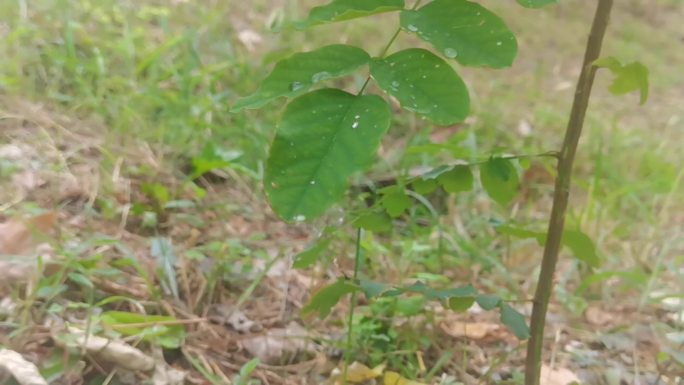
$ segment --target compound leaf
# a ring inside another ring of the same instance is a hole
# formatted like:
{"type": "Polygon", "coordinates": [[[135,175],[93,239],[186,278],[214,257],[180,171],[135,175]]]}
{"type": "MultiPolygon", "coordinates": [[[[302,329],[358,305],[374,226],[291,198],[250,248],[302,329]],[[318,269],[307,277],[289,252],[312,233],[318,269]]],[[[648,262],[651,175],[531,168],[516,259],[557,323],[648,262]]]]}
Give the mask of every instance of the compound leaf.
{"type": "Polygon", "coordinates": [[[352,174],[364,170],[371,164],[382,137],[389,127],[391,114],[388,104],[377,95],[356,96],[337,89],[322,89],[298,97],[287,106],[279,126],[267,160],[264,180],[266,193],[273,210],[286,221],[301,221],[319,216],[330,206],[340,199],[347,187],[348,179],[352,174]]]}
{"type": "Polygon", "coordinates": [[[468,116],[470,101],[468,91],[464,82],[449,64],[439,57],[427,50],[418,48],[413,48],[400,51],[385,58],[371,61],[371,74],[381,88],[397,99],[405,109],[415,112],[428,118],[439,125],[448,125],[463,121],[468,116]]]}
{"type": "Polygon", "coordinates": [[[262,107],[273,100],[282,97],[294,97],[302,94],[309,90],[313,85],[324,80],[344,76],[364,65],[370,60],[370,56],[363,50],[357,47],[347,45],[337,44],[323,47],[310,52],[298,53],[278,62],[271,73],[265,78],[257,92],[249,96],[239,99],[232,107],[231,112],[236,112],[246,108],[252,109],[262,107]]]}
{"type": "Polygon", "coordinates": [[[417,34],[419,38],[429,43],[447,58],[455,59],[460,63],[467,66],[485,66],[493,68],[510,67],[517,53],[517,42],[514,35],[500,18],[477,3],[464,0],[436,0],[416,10],[405,10],[401,12],[401,27],[407,31],[417,34]]]}
{"type": "Polygon", "coordinates": [[[292,23],[297,28],[302,29],[321,24],[340,21],[369,16],[375,14],[399,10],[404,7],[404,0],[334,0],[328,4],[312,8],[307,18],[303,21],[292,23]]]}

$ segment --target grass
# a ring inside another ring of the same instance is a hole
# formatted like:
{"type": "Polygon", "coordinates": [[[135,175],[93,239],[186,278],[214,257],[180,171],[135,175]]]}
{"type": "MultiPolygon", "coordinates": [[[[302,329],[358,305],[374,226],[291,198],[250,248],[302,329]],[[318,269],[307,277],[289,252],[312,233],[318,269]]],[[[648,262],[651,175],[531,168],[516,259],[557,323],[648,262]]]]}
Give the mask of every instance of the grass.
{"type": "MultiPolygon", "coordinates": [[[[278,309],[279,323],[296,318],[296,310],[272,293],[285,290],[269,273],[326,226],[335,226],[339,210],[312,226],[291,228],[277,222],[267,210],[258,185],[266,152],[282,104],[256,112],[229,114],[230,105],[237,97],[254,91],[271,63],[293,52],[335,42],[357,44],[376,54],[385,43],[395,16],[324,26],[303,33],[266,31],[271,20],[300,16],[311,2],[161,1],[47,0],[28,2],[19,0],[0,3],[0,90],[8,100],[29,100],[49,106],[38,110],[51,114],[45,119],[10,101],[1,110],[9,128],[0,134],[0,143],[20,143],[46,154],[40,167],[78,175],[74,164],[88,164],[97,170],[84,205],[56,202],[52,193],[2,203],[0,215],[7,217],[57,205],[63,216],[84,224],[63,226],[54,246],[63,256],[57,274],[38,278],[25,290],[13,288],[11,295],[24,311],[0,344],[30,350],[20,343],[46,314],[62,317],[116,310],[165,314],[180,319],[204,318],[213,304],[239,302],[248,314],[269,317],[268,304],[278,309]],[[151,258],[150,242],[167,236],[175,251],[151,258]],[[188,171],[199,164],[219,165],[223,170],[196,180],[188,171]],[[252,33],[263,39],[251,49],[242,41],[252,33]],[[96,156],[73,144],[77,142],[96,149],[96,156]],[[159,259],[178,271],[159,270],[159,259]],[[21,121],[43,134],[21,129],[21,121]],[[108,279],[120,286],[103,288],[108,279]]],[[[651,98],[645,107],[637,107],[636,96],[616,97],[606,92],[611,76],[600,73],[578,156],[569,222],[592,236],[604,260],[600,271],[589,271],[566,256],[560,270],[556,313],[571,319],[578,330],[592,330],[580,314],[599,300],[615,314],[640,322],[652,316],[664,297],[681,292],[684,192],[679,143],[684,142],[680,103],[684,88],[678,69],[684,64],[684,51],[678,48],[679,19],[684,12],[676,0],[658,0],[652,9],[635,2],[621,2],[609,31],[605,52],[626,61],[641,60],[651,69],[651,98]]],[[[472,91],[473,111],[468,123],[453,130],[429,127],[409,114],[398,114],[382,150],[383,160],[370,175],[394,174],[455,159],[479,160],[503,149],[514,154],[541,153],[559,148],[591,12],[591,4],[564,3],[538,11],[523,10],[515,5],[493,0],[482,2],[503,16],[519,38],[520,52],[513,68],[497,71],[457,67],[472,91]],[[413,150],[428,143],[440,134],[452,150],[417,154],[413,150]]],[[[540,251],[534,243],[497,236],[491,222],[510,220],[542,229],[548,216],[550,159],[533,159],[538,176],[528,172],[530,193],[510,210],[494,206],[477,191],[436,204],[442,214],[438,233],[408,221],[389,238],[368,233],[362,241],[368,273],[391,283],[417,277],[437,284],[475,282],[483,290],[516,300],[530,298],[540,251]]],[[[407,319],[408,325],[429,325],[437,315],[422,310],[426,305],[413,297],[361,305],[355,331],[359,357],[368,357],[368,365],[384,362],[410,379],[427,373],[415,352],[424,352],[428,366],[439,361],[451,374],[483,364],[477,356],[502,357],[503,347],[482,349],[474,343],[446,341],[434,331],[419,335],[394,321],[407,319]]],[[[241,369],[225,356],[212,356],[206,342],[185,345],[185,357],[214,357],[190,360],[196,371],[220,384],[222,372],[234,375],[241,369]]],[[[352,236],[338,229],[333,242],[337,254],[307,278],[320,283],[323,271],[350,272],[352,236]]],[[[343,317],[334,316],[324,322],[308,321],[307,328],[334,335],[343,317]]],[[[19,166],[0,162],[0,181],[10,188],[19,166]]],[[[178,330],[170,327],[140,342],[158,344],[178,330]]],[[[364,74],[338,83],[354,91],[364,82],[364,74]]],[[[84,377],[97,378],[108,373],[94,362],[84,377]]],[[[283,377],[263,368],[254,372],[274,383],[283,377]]],[[[681,325],[659,320],[656,328],[681,332],[681,325]]],[[[403,35],[393,49],[416,43],[403,35]]],[[[413,218],[429,216],[426,208],[416,207],[413,218]]],[[[92,326],[100,333],[108,327],[100,320],[92,326]]],[[[564,350],[561,359],[579,358],[564,350]]],[[[505,369],[515,378],[515,366],[505,369]]],[[[582,340],[571,333],[569,341],[582,340]]]]}

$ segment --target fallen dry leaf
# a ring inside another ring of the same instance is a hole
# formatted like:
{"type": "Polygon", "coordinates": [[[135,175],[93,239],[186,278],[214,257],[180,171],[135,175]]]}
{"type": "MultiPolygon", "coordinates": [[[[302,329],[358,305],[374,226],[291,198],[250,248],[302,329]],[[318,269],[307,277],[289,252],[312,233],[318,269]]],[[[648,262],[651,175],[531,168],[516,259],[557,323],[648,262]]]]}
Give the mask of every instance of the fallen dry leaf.
{"type": "Polygon", "coordinates": [[[571,371],[567,369],[563,368],[551,368],[546,365],[542,365],[541,372],[540,380],[541,385],[569,385],[575,383],[580,383],[580,379],[571,371]]]}
{"type": "Polygon", "coordinates": [[[466,322],[451,320],[446,320],[440,323],[440,327],[442,331],[450,336],[458,338],[482,339],[499,330],[500,325],[494,323],[480,322],[466,322]]]}
{"type": "Polygon", "coordinates": [[[614,319],[614,315],[603,310],[601,305],[595,304],[588,306],[584,314],[586,321],[595,326],[605,326],[610,324],[614,319]]]}
{"type": "Polygon", "coordinates": [[[303,327],[295,322],[291,322],[286,328],[275,328],[270,330],[264,334],[247,338],[241,341],[242,346],[251,354],[255,357],[266,363],[275,363],[287,355],[294,354],[301,351],[309,351],[313,350],[313,345],[308,341],[307,337],[308,333],[303,327]]]}
{"type": "Polygon", "coordinates": [[[69,328],[67,335],[58,336],[52,337],[56,344],[66,347],[84,349],[89,353],[118,366],[133,371],[150,371],[155,368],[155,360],[141,351],[121,341],[114,340],[92,335],[87,335],[81,330],[74,328],[69,328]]]}
{"type": "Polygon", "coordinates": [[[223,304],[219,304],[211,307],[209,317],[211,321],[224,325],[228,325],[239,332],[248,332],[257,331],[261,329],[260,325],[250,319],[240,310],[231,305],[223,304]]]}
{"type": "Polygon", "coordinates": [[[167,363],[164,358],[162,349],[156,346],[153,350],[152,354],[155,360],[155,365],[154,372],[152,376],[152,385],[184,385],[188,372],[174,368],[167,363]]]}
{"type": "Polygon", "coordinates": [[[38,174],[38,171],[30,169],[27,169],[20,172],[16,173],[12,175],[12,184],[20,191],[25,194],[37,188],[45,185],[48,182],[38,174]]]}
{"type": "MultiPolygon", "coordinates": [[[[347,369],[347,375],[346,382],[353,384],[360,384],[378,377],[382,375],[386,365],[382,364],[371,369],[365,365],[355,361],[356,362],[351,363],[347,369]]],[[[331,373],[329,382],[335,385],[339,385],[345,382],[343,378],[344,371],[343,369],[335,368],[331,373]]]]}
{"type": "Polygon", "coordinates": [[[258,44],[260,44],[263,40],[260,34],[254,31],[249,29],[245,29],[238,33],[238,40],[249,50],[247,51],[253,52],[258,44]]]}
{"type": "Polygon", "coordinates": [[[57,216],[57,212],[51,211],[44,214],[27,219],[15,218],[0,224],[0,255],[29,255],[33,254],[37,246],[41,243],[39,235],[48,233],[56,224],[57,216]]]}
{"type": "Polygon", "coordinates": [[[21,385],[47,385],[47,381],[41,376],[37,367],[32,363],[23,358],[20,354],[14,351],[6,349],[0,349],[0,383],[6,383],[7,379],[6,376],[10,375],[21,385]]]}
{"type": "Polygon", "coordinates": [[[390,371],[387,371],[384,376],[383,384],[386,385],[427,385],[427,384],[420,382],[409,380],[403,377],[398,373],[390,371]]]}

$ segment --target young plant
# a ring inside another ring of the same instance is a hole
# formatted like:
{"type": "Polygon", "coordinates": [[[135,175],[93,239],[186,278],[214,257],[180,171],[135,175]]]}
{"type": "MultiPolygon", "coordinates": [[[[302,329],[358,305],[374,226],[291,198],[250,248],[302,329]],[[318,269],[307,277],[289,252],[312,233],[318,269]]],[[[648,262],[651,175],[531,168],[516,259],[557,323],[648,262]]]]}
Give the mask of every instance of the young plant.
{"type": "MultiPolygon", "coordinates": [[[[340,44],[329,45],[312,51],[299,53],[278,62],[254,94],[240,99],[232,107],[232,112],[263,107],[278,98],[290,99],[281,117],[265,168],[264,189],[274,212],[287,222],[300,222],[315,219],[343,197],[352,175],[366,170],[371,166],[380,143],[391,124],[392,113],[387,100],[379,95],[365,93],[371,81],[381,90],[398,101],[403,109],[413,112],[437,125],[449,125],[464,121],[469,114],[470,100],[466,85],[450,63],[474,67],[503,68],[511,65],[517,53],[517,40],[502,19],[478,3],[465,0],[415,0],[408,9],[404,0],[334,0],[327,4],[313,8],[306,19],[289,25],[298,29],[390,12],[399,12],[400,24],[378,56],[373,57],[360,47],[340,44]],[[319,87],[323,82],[352,74],[367,66],[370,72],[356,94],[336,88],[319,87]],[[410,48],[389,54],[393,42],[403,33],[412,34],[430,45],[432,49],[410,48]]],[[[303,314],[314,313],[324,317],[343,296],[352,294],[352,313],[356,293],[363,292],[367,297],[418,294],[429,300],[442,301],[453,310],[465,310],[476,302],[485,309],[500,309],[502,321],[522,340],[530,335],[524,317],[498,297],[477,294],[472,286],[441,290],[430,289],[421,282],[405,287],[390,287],[363,279],[359,274],[361,229],[376,231],[391,228],[391,218],[400,216],[420,194],[441,188],[450,193],[471,190],[474,184],[473,169],[478,170],[482,186],[494,201],[505,206],[515,198],[519,182],[517,160],[525,156],[494,156],[480,162],[441,166],[428,173],[379,190],[380,198],[373,207],[355,218],[354,225],[358,228],[355,272],[352,280],[342,279],[320,290],[303,310],[303,314]]],[[[563,221],[569,186],[569,175],[592,80],[602,33],[595,22],[574,108],[565,143],[560,153],[541,154],[559,159],[559,174],[551,225],[547,234],[503,226],[498,229],[511,235],[536,238],[546,249],[533,317],[534,339],[529,345],[529,355],[536,363],[528,365],[528,383],[538,383],[542,329],[557,252],[562,243],[593,266],[598,262],[591,240],[579,231],[563,231],[563,221]]],[[[622,65],[612,58],[601,63],[629,81],[640,68],[622,65]]],[[[328,247],[318,244],[298,258],[301,265],[308,265],[328,247]]],[[[517,0],[524,7],[537,8],[557,1],[552,0],[517,0]]],[[[633,91],[635,82],[629,83],[612,89],[617,92],[633,91]]],[[[604,13],[612,0],[600,0],[600,8],[604,13]]]]}

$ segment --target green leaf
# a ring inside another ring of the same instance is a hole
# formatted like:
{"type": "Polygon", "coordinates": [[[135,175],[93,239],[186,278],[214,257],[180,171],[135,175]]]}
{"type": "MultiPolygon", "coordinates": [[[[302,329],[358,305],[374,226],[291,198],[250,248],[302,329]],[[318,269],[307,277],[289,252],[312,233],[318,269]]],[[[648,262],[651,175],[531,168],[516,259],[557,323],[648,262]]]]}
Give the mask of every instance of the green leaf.
{"type": "Polygon", "coordinates": [[[454,297],[448,299],[448,307],[452,310],[456,312],[463,312],[471,308],[475,301],[475,297],[454,297]]]}
{"type": "Polygon", "coordinates": [[[529,8],[540,8],[546,5],[552,4],[558,2],[558,0],[517,0],[518,3],[524,7],[529,8]]]}
{"type": "Polygon", "coordinates": [[[373,212],[365,214],[359,217],[353,221],[353,226],[357,228],[362,228],[365,230],[375,232],[384,232],[392,230],[392,221],[386,212],[373,212]]]}
{"type": "Polygon", "coordinates": [[[404,0],[334,0],[328,4],[312,8],[306,20],[292,23],[297,28],[302,29],[321,24],[340,21],[369,16],[375,14],[399,10],[404,7],[404,0]]]}
{"type": "Polygon", "coordinates": [[[509,328],[514,334],[518,339],[523,340],[529,338],[530,334],[529,328],[523,315],[509,305],[505,303],[501,303],[500,308],[500,316],[501,322],[509,328]]]}
{"type": "Polygon", "coordinates": [[[562,244],[570,249],[575,257],[576,258],[586,263],[592,267],[598,267],[600,264],[600,259],[597,254],[593,241],[583,232],[576,230],[565,230],[563,233],[562,244]]]}
{"type": "Polygon", "coordinates": [[[457,165],[450,170],[440,174],[437,178],[438,182],[443,186],[444,190],[450,193],[457,193],[472,190],[474,178],[469,166],[461,165],[457,165]]]}
{"type": "Polygon", "coordinates": [[[323,47],[309,52],[297,53],[288,58],[278,62],[271,73],[263,81],[257,92],[249,96],[237,100],[230,112],[236,112],[246,108],[260,108],[273,100],[283,96],[291,98],[303,94],[315,84],[328,79],[344,76],[351,73],[360,67],[368,63],[370,56],[360,48],[347,45],[337,44],[323,47]]]}
{"type": "Polygon", "coordinates": [[[450,166],[445,165],[441,165],[422,175],[423,180],[424,179],[435,179],[445,172],[446,172],[452,169],[452,167],[450,166]]]}
{"type": "Polygon", "coordinates": [[[403,188],[397,186],[393,186],[382,190],[383,196],[381,203],[387,212],[392,217],[399,217],[406,209],[410,208],[412,204],[412,200],[408,197],[403,188]]]}
{"type": "Polygon", "coordinates": [[[381,294],[387,290],[387,286],[385,284],[363,278],[359,279],[359,285],[367,299],[370,299],[377,296],[381,294]]]}
{"type": "Polygon", "coordinates": [[[513,165],[509,160],[501,158],[490,158],[485,164],[480,167],[480,174],[482,186],[490,197],[497,202],[503,205],[510,203],[516,195],[519,183],[519,179],[517,171],[513,165]]]}
{"type": "Polygon", "coordinates": [[[276,213],[287,221],[301,221],[317,217],[343,196],[348,184],[348,179],[352,174],[366,169],[372,162],[382,137],[389,127],[391,114],[389,105],[377,95],[356,96],[337,89],[323,89],[306,94],[292,101],[287,107],[282,118],[266,164],[265,177],[265,190],[271,205],[276,213]]]}
{"type": "Polygon", "coordinates": [[[517,42],[514,35],[500,18],[477,3],[464,0],[436,0],[416,10],[405,10],[401,12],[401,26],[406,30],[413,33],[430,44],[446,57],[453,59],[466,66],[486,66],[494,68],[510,67],[517,53],[517,42]]]}
{"type": "Polygon", "coordinates": [[[423,294],[428,299],[444,299],[466,297],[475,297],[476,293],[476,289],[471,285],[454,288],[444,289],[435,289],[431,288],[420,281],[417,281],[409,286],[401,290],[423,294]]]}
{"type": "Polygon", "coordinates": [[[497,307],[501,302],[501,298],[497,296],[493,295],[479,295],[475,298],[478,304],[482,309],[487,310],[491,310],[497,307]]]}
{"type": "Polygon", "coordinates": [[[396,309],[398,313],[404,316],[410,317],[421,313],[425,311],[425,297],[417,295],[404,298],[399,298],[396,303],[396,309]]]}
{"type": "Polygon", "coordinates": [[[419,194],[425,195],[431,193],[437,189],[438,185],[437,181],[433,179],[428,179],[418,178],[411,182],[411,186],[414,191],[419,194]]]}
{"type": "MultiPolygon", "coordinates": [[[[593,267],[598,267],[600,264],[600,258],[597,253],[595,246],[591,238],[584,233],[578,230],[564,230],[563,235],[561,240],[561,244],[569,249],[575,257],[593,267]]],[[[546,241],[547,236],[546,232],[532,231],[508,225],[501,225],[496,227],[497,232],[524,239],[529,238],[536,239],[540,246],[544,246],[546,241]]]]}
{"type": "Polygon", "coordinates": [[[342,279],[330,285],[324,287],[314,294],[307,305],[301,310],[301,315],[304,317],[317,311],[320,318],[323,318],[330,314],[331,310],[340,300],[345,295],[357,291],[359,287],[346,280],[342,279]]]}
{"type": "Polygon", "coordinates": [[[177,348],[182,345],[185,335],[185,329],[183,325],[177,324],[173,325],[165,324],[158,324],[162,322],[168,323],[176,320],[175,317],[158,315],[147,315],[135,313],[119,311],[108,311],[101,314],[100,319],[104,325],[124,335],[131,335],[142,336],[143,340],[155,342],[166,348],[177,348]],[[127,326],[127,324],[135,324],[131,326],[127,326]]]}
{"type": "Polygon", "coordinates": [[[545,243],[546,233],[542,232],[533,231],[521,228],[508,225],[500,225],[496,227],[496,231],[500,233],[512,236],[523,239],[530,238],[538,239],[537,240],[541,246],[545,243]]]}
{"type": "Polygon", "coordinates": [[[302,252],[298,254],[294,257],[293,267],[299,269],[306,268],[314,264],[323,253],[327,251],[330,243],[330,239],[323,239],[318,241],[315,245],[302,252]]]}
{"type": "Polygon", "coordinates": [[[404,109],[415,112],[428,118],[439,125],[448,125],[463,121],[468,115],[470,102],[467,88],[463,81],[447,62],[425,49],[415,48],[400,51],[385,58],[371,61],[371,74],[381,88],[397,99],[404,109]]]}
{"type": "Polygon", "coordinates": [[[94,286],[91,280],[86,276],[80,273],[73,272],[69,272],[67,275],[70,280],[75,283],[88,288],[94,288],[94,286]]]}
{"type": "Polygon", "coordinates": [[[596,60],[594,63],[595,66],[609,69],[615,77],[612,83],[609,87],[609,91],[616,95],[623,95],[638,90],[640,93],[640,104],[644,104],[647,101],[649,92],[649,73],[648,68],[638,61],[623,65],[615,57],[605,57],[596,60]]]}

